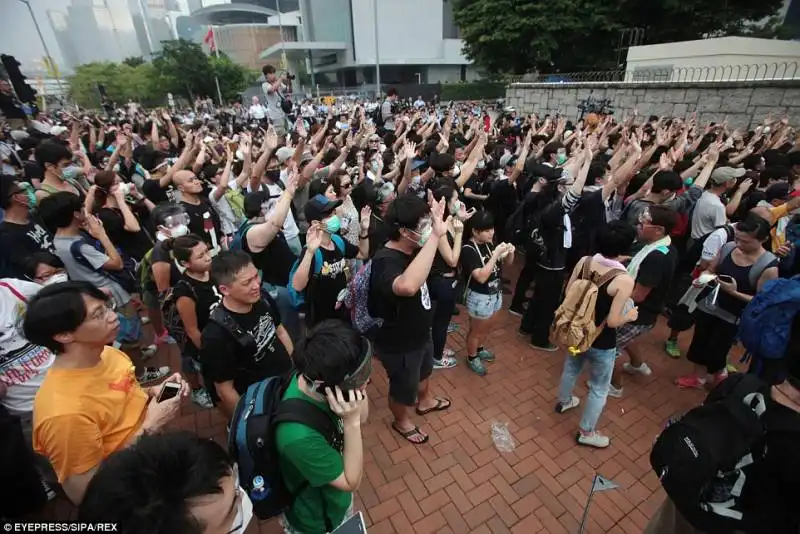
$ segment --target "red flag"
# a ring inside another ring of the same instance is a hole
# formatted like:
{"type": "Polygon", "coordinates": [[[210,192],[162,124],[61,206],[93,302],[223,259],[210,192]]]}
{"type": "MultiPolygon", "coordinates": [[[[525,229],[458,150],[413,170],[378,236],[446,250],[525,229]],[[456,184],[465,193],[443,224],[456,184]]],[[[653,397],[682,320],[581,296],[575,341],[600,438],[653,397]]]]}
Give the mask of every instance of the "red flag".
{"type": "Polygon", "coordinates": [[[208,45],[211,52],[215,51],[216,47],[214,32],[212,27],[209,27],[208,31],[204,38],[203,42],[208,45]]]}

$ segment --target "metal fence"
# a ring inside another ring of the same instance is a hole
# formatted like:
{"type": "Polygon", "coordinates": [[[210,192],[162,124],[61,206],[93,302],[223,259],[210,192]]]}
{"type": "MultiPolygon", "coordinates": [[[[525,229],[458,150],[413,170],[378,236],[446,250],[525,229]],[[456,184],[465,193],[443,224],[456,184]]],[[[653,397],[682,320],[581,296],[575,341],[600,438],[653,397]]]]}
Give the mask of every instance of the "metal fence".
{"type": "Polygon", "coordinates": [[[651,83],[718,82],[800,80],[800,62],[777,62],[775,63],[765,63],[713,66],[700,66],[630,67],[626,70],[571,72],[565,73],[536,73],[513,77],[511,83],[549,83],[553,84],[599,82],[651,83]]]}

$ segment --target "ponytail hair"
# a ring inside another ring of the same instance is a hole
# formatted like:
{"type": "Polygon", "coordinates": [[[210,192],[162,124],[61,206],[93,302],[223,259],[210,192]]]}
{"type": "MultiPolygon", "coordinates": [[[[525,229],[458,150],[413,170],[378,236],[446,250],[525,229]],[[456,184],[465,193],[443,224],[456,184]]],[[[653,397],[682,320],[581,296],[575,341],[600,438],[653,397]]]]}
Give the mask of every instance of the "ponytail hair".
{"type": "Polygon", "coordinates": [[[110,193],[110,189],[114,184],[116,180],[116,174],[112,171],[100,171],[95,176],[94,183],[96,187],[95,189],[94,202],[92,208],[92,213],[95,214],[101,209],[106,202],[110,193]]]}
{"type": "Polygon", "coordinates": [[[172,258],[180,263],[188,262],[191,258],[193,248],[204,241],[201,238],[193,234],[186,235],[175,238],[169,238],[162,242],[162,245],[165,250],[169,252],[172,258]]]}

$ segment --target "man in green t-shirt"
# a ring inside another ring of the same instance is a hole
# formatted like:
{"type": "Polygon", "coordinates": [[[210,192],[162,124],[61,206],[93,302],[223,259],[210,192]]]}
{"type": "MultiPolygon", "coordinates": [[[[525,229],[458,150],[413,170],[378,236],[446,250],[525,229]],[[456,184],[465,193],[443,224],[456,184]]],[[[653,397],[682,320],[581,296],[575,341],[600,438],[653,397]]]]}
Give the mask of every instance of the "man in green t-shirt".
{"type": "Polygon", "coordinates": [[[316,430],[303,424],[290,422],[279,424],[276,433],[276,444],[282,476],[290,493],[298,492],[292,506],[281,520],[286,534],[322,534],[332,531],[352,515],[353,494],[359,486],[363,472],[363,450],[361,427],[368,414],[366,387],[372,368],[372,349],[370,343],[344,322],[337,320],[327,320],[316,325],[295,353],[294,360],[296,370],[283,399],[300,399],[316,406],[328,414],[338,427],[332,445],[316,430]]]}

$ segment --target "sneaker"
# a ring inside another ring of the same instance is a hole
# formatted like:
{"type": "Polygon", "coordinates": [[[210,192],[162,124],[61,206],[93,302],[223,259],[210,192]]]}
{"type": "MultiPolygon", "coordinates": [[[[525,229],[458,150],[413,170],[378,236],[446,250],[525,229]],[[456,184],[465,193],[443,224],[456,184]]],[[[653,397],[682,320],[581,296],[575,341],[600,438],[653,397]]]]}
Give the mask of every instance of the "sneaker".
{"type": "Polygon", "coordinates": [[[610,443],[610,438],[601,434],[596,431],[590,433],[578,432],[577,439],[577,443],[580,445],[589,446],[597,448],[607,448],[610,443]]]}
{"type": "Polygon", "coordinates": [[[145,367],[142,375],[136,377],[138,381],[141,385],[144,385],[159,381],[166,377],[170,374],[170,368],[167,366],[162,366],[160,367],[145,367]]]}
{"type": "MultiPolygon", "coordinates": [[[[623,387],[617,388],[610,383],[607,396],[617,398],[622,398],[623,394],[623,387]]],[[[587,390],[591,389],[589,381],[587,381],[586,384],[587,390]]]]}
{"type": "Polygon", "coordinates": [[[454,352],[450,349],[444,349],[442,357],[440,360],[435,358],[433,360],[433,369],[449,369],[455,367],[457,364],[457,360],[454,352]]]}
{"type": "Polygon", "coordinates": [[[486,362],[494,362],[495,360],[495,355],[490,351],[484,348],[478,352],[477,357],[486,362]]]}
{"type": "Polygon", "coordinates": [[[580,403],[580,399],[575,396],[571,396],[570,402],[565,403],[559,402],[555,407],[555,412],[561,414],[573,408],[577,407],[580,403]]]}
{"type": "Polygon", "coordinates": [[[639,367],[634,366],[628,362],[623,364],[623,371],[629,374],[640,374],[644,376],[650,376],[652,373],[652,371],[646,363],[642,363],[639,367]]]}
{"type": "Polygon", "coordinates": [[[689,375],[680,377],[675,380],[675,384],[682,389],[699,389],[704,387],[707,381],[698,377],[694,375],[689,375]]]}
{"type": "Polygon", "coordinates": [[[191,391],[191,398],[192,402],[201,407],[206,409],[211,408],[214,406],[212,401],[208,393],[203,387],[191,391]]]}
{"type": "Polygon", "coordinates": [[[156,344],[152,344],[141,348],[141,359],[146,360],[150,358],[157,352],[158,348],[156,344]]]}
{"type": "Polygon", "coordinates": [[[677,340],[672,340],[668,339],[665,343],[665,350],[668,355],[673,358],[680,358],[682,354],[677,342],[677,340]]]}
{"type": "Polygon", "coordinates": [[[480,357],[474,357],[472,358],[467,358],[467,362],[470,369],[477,374],[481,376],[485,376],[487,372],[486,368],[483,361],[480,357]]]}
{"type": "Polygon", "coordinates": [[[520,305],[519,307],[511,306],[508,310],[510,314],[514,315],[515,316],[520,317],[524,314],[524,310],[520,305]]]}
{"type": "Polygon", "coordinates": [[[543,346],[539,346],[533,343],[532,342],[529,346],[535,350],[547,352],[554,352],[558,350],[558,347],[551,343],[547,343],[547,345],[543,346]]]}
{"type": "Polygon", "coordinates": [[[452,333],[460,330],[460,326],[458,323],[454,322],[450,322],[448,325],[447,330],[447,334],[452,333]]]}

